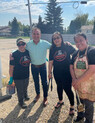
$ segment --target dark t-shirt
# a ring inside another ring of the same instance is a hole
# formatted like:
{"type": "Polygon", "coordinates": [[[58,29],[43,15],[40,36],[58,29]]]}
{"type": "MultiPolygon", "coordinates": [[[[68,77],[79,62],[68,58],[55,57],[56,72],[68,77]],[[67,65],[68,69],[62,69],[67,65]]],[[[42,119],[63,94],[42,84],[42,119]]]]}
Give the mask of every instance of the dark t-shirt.
{"type": "Polygon", "coordinates": [[[25,52],[21,52],[18,50],[16,50],[16,51],[12,53],[13,60],[10,60],[10,65],[13,65],[14,66],[13,77],[14,80],[25,79],[29,77],[29,67],[30,61],[29,52],[26,50],[25,52]]]}
{"type": "Polygon", "coordinates": [[[70,78],[70,67],[69,69],[70,65],[70,56],[75,50],[75,48],[71,45],[67,44],[69,43],[64,43],[63,47],[59,47],[51,48],[49,56],[49,59],[50,61],[53,60],[54,75],[55,79],[65,80],[64,79],[66,80],[69,76],[70,78]]]}
{"type": "MultiPolygon", "coordinates": [[[[95,65],[95,48],[90,46],[89,45],[87,52],[87,57],[89,66],[90,65],[95,65]]],[[[72,57],[71,64],[73,65],[75,60],[76,60],[77,55],[79,51],[79,58],[80,57],[83,57],[85,54],[86,49],[82,51],[80,51],[80,53],[79,50],[74,53],[72,57]]]]}

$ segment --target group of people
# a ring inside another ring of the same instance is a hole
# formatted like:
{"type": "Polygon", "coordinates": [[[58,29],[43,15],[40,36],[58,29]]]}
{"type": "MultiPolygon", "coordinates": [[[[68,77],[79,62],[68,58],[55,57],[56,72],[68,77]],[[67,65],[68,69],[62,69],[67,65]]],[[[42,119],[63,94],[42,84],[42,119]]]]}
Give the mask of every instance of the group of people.
{"type": "Polygon", "coordinates": [[[17,39],[16,43],[18,48],[17,50],[10,54],[10,64],[9,69],[10,79],[9,84],[12,84],[13,80],[14,80],[17,90],[18,101],[21,108],[26,108],[27,106],[25,103],[25,101],[29,100],[29,97],[27,93],[27,89],[29,82],[29,67],[31,62],[31,70],[34,82],[36,94],[36,96],[34,99],[34,103],[35,103],[39,100],[40,96],[40,92],[39,75],[40,75],[43,88],[43,104],[45,107],[48,103],[48,98],[47,100],[48,94],[48,84],[47,77],[46,60],[47,50],[50,49],[49,55],[48,72],[48,79],[51,79],[53,75],[57,86],[58,101],[55,106],[55,108],[58,108],[64,104],[63,97],[63,89],[67,95],[70,102],[70,108],[69,115],[74,115],[74,95],[72,90],[72,86],[74,87],[75,91],[77,91],[79,95],[80,100],[83,105],[85,109],[81,112],[79,112],[77,117],[75,120],[76,123],[82,119],[86,120],[83,122],[88,123],[92,123],[93,121],[93,114],[94,110],[93,103],[95,100],[95,48],[88,45],[88,42],[85,34],[81,33],[75,35],[74,39],[76,46],[79,49],[77,50],[68,42],[64,42],[63,39],[62,35],[58,32],[54,32],[52,36],[52,44],[47,41],[43,40],[41,40],[41,32],[39,28],[36,27],[32,29],[32,40],[31,40],[27,43],[21,38],[17,39]]]}

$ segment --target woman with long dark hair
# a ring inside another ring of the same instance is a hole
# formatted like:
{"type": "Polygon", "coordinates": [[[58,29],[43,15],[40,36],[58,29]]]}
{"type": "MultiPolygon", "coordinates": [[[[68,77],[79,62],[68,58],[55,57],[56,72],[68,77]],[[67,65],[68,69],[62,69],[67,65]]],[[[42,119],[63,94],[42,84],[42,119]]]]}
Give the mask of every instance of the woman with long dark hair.
{"type": "Polygon", "coordinates": [[[49,69],[48,74],[49,80],[52,76],[52,69],[53,67],[53,72],[54,78],[56,82],[57,86],[57,91],[59,100],[57,104],[56,103],[55,108],[58,108],[64,104],[63,99],[63,90],[65,91],[69,99],[70,103],[70,110],[69,114],[72,115],[74,115],[74,96],[71,88],[72,83],[72,79],[70,73],[70,56],[75,50],[75,49],[71,44],[67,43],[66,44],[63,40],[62,34],[61,36],[60,32],[55,32],[52,36],[52,46],[50,50],[49,59],[49,69]]]}

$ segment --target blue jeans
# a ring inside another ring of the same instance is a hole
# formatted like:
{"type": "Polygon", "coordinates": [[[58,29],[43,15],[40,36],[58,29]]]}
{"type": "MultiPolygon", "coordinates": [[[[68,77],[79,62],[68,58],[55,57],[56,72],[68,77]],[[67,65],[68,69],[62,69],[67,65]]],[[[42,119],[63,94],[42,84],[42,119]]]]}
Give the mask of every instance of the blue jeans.
{"type": "Polygon", "coordinates": [[[36,67],[35,65],[31,65],[31,71],[33,76],[35,88],[36,94],[39,95],[40,94],[40,90],[39,77],[39,73],[40,75],[43,88],[43,94],[44,98],[47,98],[48,93],[47,90],[48,85],[47,80],[47,75],[46,64],[44,64],[44,65],[40,67],[36,67]]]}

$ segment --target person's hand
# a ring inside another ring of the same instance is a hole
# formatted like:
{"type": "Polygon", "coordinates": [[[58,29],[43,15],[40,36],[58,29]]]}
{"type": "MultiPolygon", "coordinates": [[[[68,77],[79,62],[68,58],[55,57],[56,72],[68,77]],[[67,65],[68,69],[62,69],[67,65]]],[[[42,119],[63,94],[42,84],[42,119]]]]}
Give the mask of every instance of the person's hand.
{"type": "Polygon", "coordinates": [[[10,79],[8,83],[8,85],[11,85],[13,82],[13,77],[10,77],[10,79]]]}
{"type": "Polygon", "coordinates": [[[76,91],[78,87],[78,83],[77,79],[72,79],[72,85],[75,89],[76,91]]]}
{"type": "Polygon", "coordinates": [[[52,77],[52,73],[49,73],[48,75],[48,79],[51,79],[52,77]]]}
{"type": "Polygon", "coordinates": [[[64,42],[69,45],[73,45],[69,42],[68,41],[64,42]]]}

